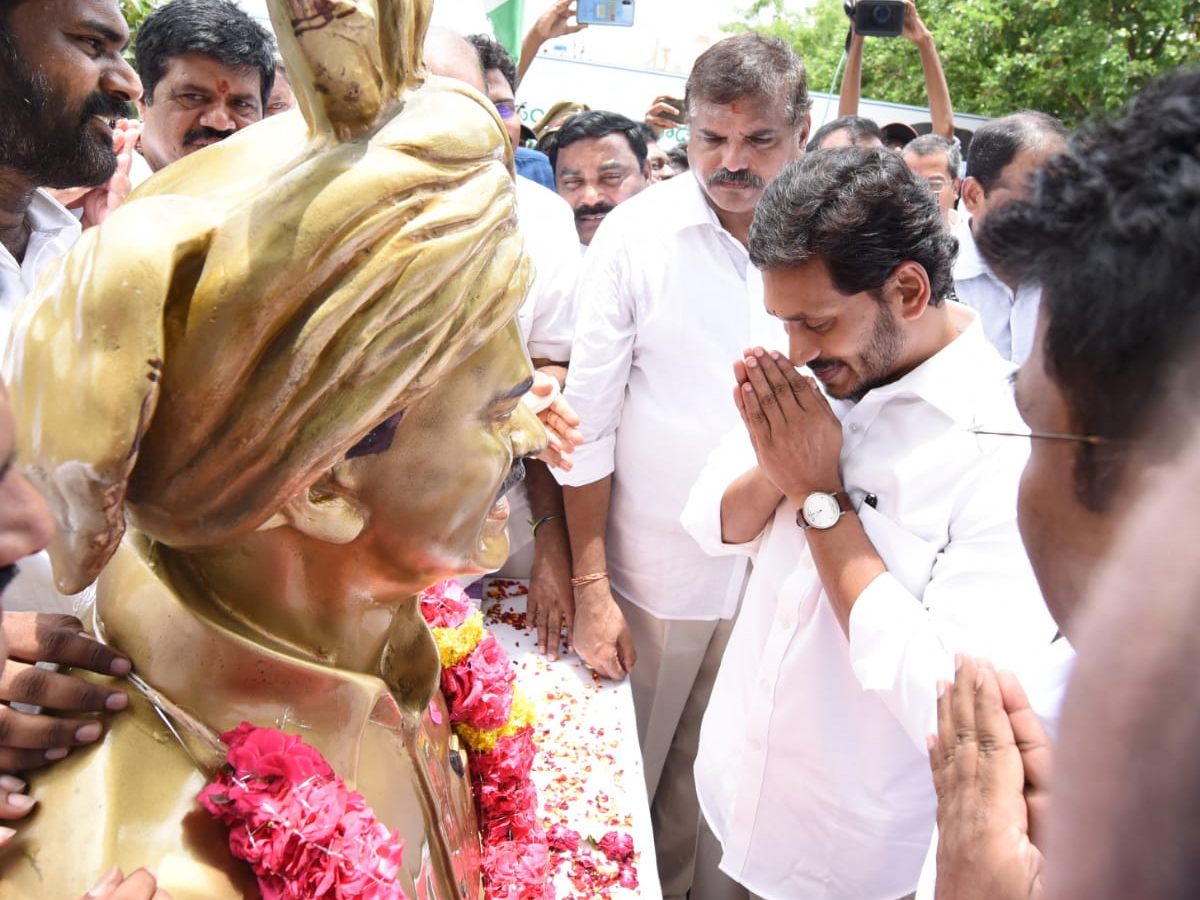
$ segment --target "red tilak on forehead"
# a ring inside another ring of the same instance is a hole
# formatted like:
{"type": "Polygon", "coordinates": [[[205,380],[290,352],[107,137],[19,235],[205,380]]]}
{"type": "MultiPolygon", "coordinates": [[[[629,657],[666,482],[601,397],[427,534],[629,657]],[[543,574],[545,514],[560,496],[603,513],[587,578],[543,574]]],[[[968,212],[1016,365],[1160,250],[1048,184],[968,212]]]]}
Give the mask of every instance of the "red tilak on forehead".
{"type": "Polygon", "coordinates": [[[220,93],[225,94],[229,93],[231,89],[229,83],[221,79],[218,83],[217,88],[220,93]]]}

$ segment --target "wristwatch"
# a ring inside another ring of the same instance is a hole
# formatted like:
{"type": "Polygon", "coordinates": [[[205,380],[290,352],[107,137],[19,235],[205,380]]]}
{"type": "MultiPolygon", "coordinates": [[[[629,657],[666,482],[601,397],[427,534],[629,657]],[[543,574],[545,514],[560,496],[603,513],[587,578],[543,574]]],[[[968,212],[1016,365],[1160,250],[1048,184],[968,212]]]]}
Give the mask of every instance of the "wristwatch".
{"type": "Polygon", "coordinates": [[[802,528],[813,528],[823,530],[833,527],[845,513],[854,511],[849,496],[842,491],[832,493],[824,492],[813,492],[806,497],[796,517],[797,524],[802,528]]]}

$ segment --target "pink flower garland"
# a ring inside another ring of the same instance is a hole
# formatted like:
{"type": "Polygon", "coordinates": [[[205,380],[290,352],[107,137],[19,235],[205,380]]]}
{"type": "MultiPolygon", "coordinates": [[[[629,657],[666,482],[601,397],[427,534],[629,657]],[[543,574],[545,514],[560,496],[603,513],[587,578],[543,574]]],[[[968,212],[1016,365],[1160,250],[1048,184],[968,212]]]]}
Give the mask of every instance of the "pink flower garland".
{"type": "Polygon", "coordinates": [[[231,854],[251,864],[264,900],[398,900],[405,896],[396,878],[402,864],[404,841],[377,821],[361,794],[349,788],[333,771],[320,752],[293,735],[244,723],[220,736],[227,749],[227,765],[199,795],[200,802],[210,813],[230,827],[231,854]]]}
{"type": "MultiPolygon", "coordinates": [[[[230,828],[230,852],[251,865],[264,900],[398,900],[405,897],[398,881],[405,843],[377,820],[361,794],[348,788],[317,750],[293,735],[245,723],[222,735],[227,764],[198,797],[203,807],[230,828]]],[[[477,608],[456,581],[447,580],[421,593],[421,611],[434,631],[443,657],[442,686],[453,725],[467,748],[483,848],[482,863],[486,900],[554,900],[548,840],[538,814],[537,792],[530,777],[535,750],[529,717],[514,710],[513,671],[507,655],[493,634],[479,628],[477,608]]]]}
{"type": "MultiPolygon", "coordinates": [[[[443,658],[442,686],[454,726],[468,748],[474,796],[482,836],[485,897],[489,900],[554,900],[547,838],[538,814],[537,792],[530,777],[535,751],[532,727],[525,725],[511,733],[514,718],[513,669],[505,651],[490,632],[486,632],[476,645],[451,665],[443,658]],[[490,751],[478,738],[478,732],[496,733],[490,751]]],[[[421,610],[450,659],[467,650],[460,641],[477,609],[456,581],[448,579],[421,593],[421,610]]]]}

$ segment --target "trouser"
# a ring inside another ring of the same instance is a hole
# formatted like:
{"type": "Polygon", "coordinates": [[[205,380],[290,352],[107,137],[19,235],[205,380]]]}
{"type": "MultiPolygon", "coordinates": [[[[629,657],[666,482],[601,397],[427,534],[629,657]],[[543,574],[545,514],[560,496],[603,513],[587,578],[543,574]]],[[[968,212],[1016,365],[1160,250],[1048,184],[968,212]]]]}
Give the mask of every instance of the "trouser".
{"type": "Polygon", "coordinates": [[[733,623],[729,620],[712,621],[659,619],[613,592],[633,636],[637,660],[630,677],[652,821],[659,874],[665,900],[685,897],[691,886],[700,816],[693,771],[701,722],[733,623]]]}

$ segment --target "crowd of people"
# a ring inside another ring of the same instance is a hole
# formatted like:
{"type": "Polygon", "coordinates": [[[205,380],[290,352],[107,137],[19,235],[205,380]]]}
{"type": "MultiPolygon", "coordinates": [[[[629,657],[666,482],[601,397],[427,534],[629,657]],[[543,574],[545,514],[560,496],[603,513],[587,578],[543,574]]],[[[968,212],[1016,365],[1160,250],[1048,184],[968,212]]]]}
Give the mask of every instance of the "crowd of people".
{"type": "MultiPolygon", "coordinates": [[[[864,38],[852,35],[839,117],[813,130],[805,65],[785,41],[750,31],[720,40],[695,60],[680,110],[659,96],[643,121],[570,102],[551,109],[530,136],[517,115],[518,81],[544,39],[576,29],[569,0],[558,0],[536,24],[517,63],[494,38],[430,29],[423,54],[430,75],[465,82],[490,102],[512,141],[519,231],[536,276],[516,319],[543,406],[554,400],[558,451],[530,460],[512,518],[509,568],[531,578],[527,614],[542,654],[574,653],[603,677],[630,681],[664,897],[847,900],[1186,897],[1197,881],[1190,747],[1200,720],[1189,662],[1196,648],[1187,502],[1197,489],[1191,392],[1200,254],[1200,71],[1172,72],[1134,96],[1121,116],[1071,131],[1047,113],[1018,109],[975,130],[963,152],[934,39],[908,0],[904,36],[918,48],[929,94],[932,133],[885,127],[857,115],[864,38]],[[681,154],[659,146],[657,130],[683,114],[691,137],[681,154]]],[[[4,327],[63,252],[163,169],[298,102],[270,33],[228,0],[168,0],[139,29],[133,67],[123,57],[129,37],[115,0],[0,4],[0,312],[4,327]]],[[[5,591],[4,635],[9,659],[0,687],[0,817],[6,842],[34,807],[24,775],[102,739],[102,714],[122,714],[129,660],[85,635],[35,561],[5,591]],[[33,667],[50,661],[118,679],[87,681],[33,667]]],[[[0,562],[11,565],[46,546],[53,532],[44,503],[13,464],[11,411],[0,397],[0,562]]],[[[163,898],[150,871],[110,872],[88,897],[163,898]]]]}

